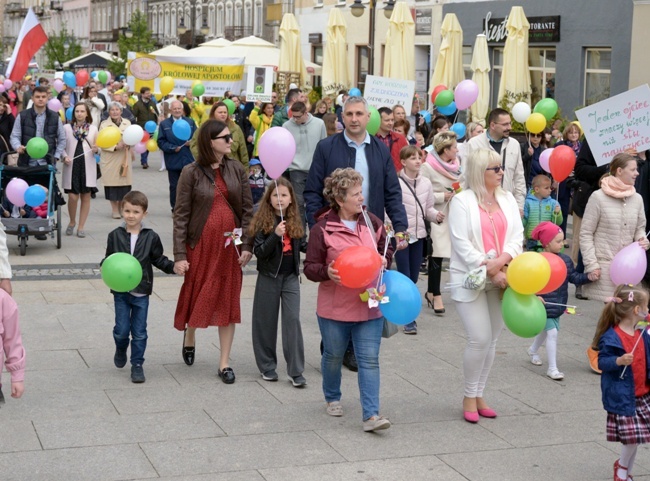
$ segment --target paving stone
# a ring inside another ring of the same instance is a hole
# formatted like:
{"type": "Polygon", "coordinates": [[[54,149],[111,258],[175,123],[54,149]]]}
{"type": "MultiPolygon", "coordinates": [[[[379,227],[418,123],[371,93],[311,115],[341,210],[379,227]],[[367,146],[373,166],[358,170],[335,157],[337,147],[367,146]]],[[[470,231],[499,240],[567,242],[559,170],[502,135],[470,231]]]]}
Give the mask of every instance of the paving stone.
{"type": "Polygon", "coordinates": [[[9,416],[3,416],[4,407],[0,407],[0,423],[2,427],[2,434],[0,437],[0,453],[31,451],[37,451],[42,449],[42,447],[32,422],[28,420],[18,421],[11,420],[9,416]]]}

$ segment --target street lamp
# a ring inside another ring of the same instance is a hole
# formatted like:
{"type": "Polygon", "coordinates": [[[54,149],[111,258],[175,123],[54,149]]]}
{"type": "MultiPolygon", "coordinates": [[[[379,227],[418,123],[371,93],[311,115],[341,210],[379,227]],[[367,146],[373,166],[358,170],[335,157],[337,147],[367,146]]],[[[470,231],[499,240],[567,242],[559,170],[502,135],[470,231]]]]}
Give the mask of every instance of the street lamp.
{"type": "MultiPolygon", "coordinates": [[[[191,7],[190,18],[190,24],[189,28],[185,25],[184,18],[185,17],[181,17],[179,23],[177,27],[177,33],[181,36],[187,33],[188,29],[191,33],[190,42],[190,48],[194,48],[196,45],[195,24],[196,18],[197,5],[195,4],[191,7]]],[[[202,22],[201,26],[199,30],[200,34],[204,36],[208,35],[210,30],[207,21],[207,15],[202,13],[202,22]]]]}
{"type": "MultiPolygon", "coordinates": [[[[369,28],[368,63],[368,75],[374,75],[374,59],[375,37],[375,16],[377,8],[377,0],[369,0],[369,9],[370,15],[369,28]]],[[[366,7],[362,2],[362,0],[354,0],[354,4],[350,7],[352,15],[358,18],[364,15],[366,7]]],[[[383,10],[386,18],[390,20],[395,4],[395,0],[385,0],[386,5],[383,10]]]]}

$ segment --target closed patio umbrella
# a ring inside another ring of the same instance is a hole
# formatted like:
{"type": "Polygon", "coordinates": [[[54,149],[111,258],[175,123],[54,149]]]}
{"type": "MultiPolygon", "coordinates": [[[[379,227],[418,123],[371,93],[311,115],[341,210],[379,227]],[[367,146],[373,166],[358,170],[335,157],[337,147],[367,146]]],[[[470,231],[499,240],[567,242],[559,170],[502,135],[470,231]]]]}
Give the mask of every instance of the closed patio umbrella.
{"type": "Polygon", "coordinates": [[[470,106],[471,120],[485,126],[487,113],[489,108],[490,90],[490,83],[489,76],[490,66],[487,42],[485,34],[479,34],[476,38],[471,63],[471,68],[473,72],[472,80],[478,85],[479,93],[477,100],[470,106]]]}
{"type": "Polygon", "coordinates": [[[429,95],[437,85],[445,85],[448,89],[452,89],[464,79],[464,74],[462,62],[463,32],[456,15],[452,13],[446,14],[441,27],[442,41],[431,82],[429,95]]]}
{"type": "Polygon", "coordinates": [[[389,22],[389,27],[386,38],[384,69],[383,76],[391,78],[410,80],[415,81],[415,62],[414,58],[415,48],[415,23],[409,8],[405,2],[400,1],[396,3],[389,22]]]}
{"type": "Polygon", "coordinates": [[[307,82],[307,72],[301,50],[300,35],[300,30],[294,15],[290,13],[285,13],[279,30],[280,42],[280,55],[278,69],[281,72],[296,72],[300,74],[300,84],[303,85],[307,82]]]}
{"type": "Polygon", "coordinates": [[[530,25],[521,6],[515,6],[511,9],[506,26],[508,36],[506,40],[503,55],[503,67],[498,96],[499,105],[503,98],[507,98],[507,103],[510,107],[515,103],[522,101],[530,103],[531,87],[531,80],[529,66],[528,38],[530,25]]]}
{"type": "Polygon", "coordinates": [[[332,8],[330,11],[326,35],[326,40],[323,60],[322,77],[322,90],[324,95],[336,95],[340,89],[348,89],[351,85],[347,55],[347,27],[339,8],[332,8]]]}

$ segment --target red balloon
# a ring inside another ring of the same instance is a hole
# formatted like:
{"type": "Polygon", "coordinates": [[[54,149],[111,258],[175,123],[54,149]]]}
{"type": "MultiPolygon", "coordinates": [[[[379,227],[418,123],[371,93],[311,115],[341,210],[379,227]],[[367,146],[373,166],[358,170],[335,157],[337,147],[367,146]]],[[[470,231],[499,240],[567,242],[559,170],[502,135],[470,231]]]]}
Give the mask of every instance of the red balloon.
{"type": "Polygon", "coordinates": [[[441,85],[436,86],[432,92],[431,97],[431,101],[432,103],[435,102],[435,99],[439,92],[440,93],[442,91],[447,90],[447,87],[445,85],[439,84],[441,85]]]}
{"type": "Polygon", "coordinates": [[[574,169],[576,161],[576,156],[574,151],[571,147],[564,145],[554,148],[549,161],[550,170],[554,180],[561,182],[567,178],[571,174],[574,169]]]}
{"type": "Polygon", "coordinates": [[[550,293],[558,289],[564,282],[567,276],[567,268],[563,259],[558,255],[548,252],[541,252],[541,255],[544,256],[549,263],[551,268],[551,276],[546,286],[536,294],[538,295],[550,293]]]}
{"type": "Polygon", "coordinates": [[[150,136],[149,132],[145,131],[144,131],[142,140],[141,141],[142,143],[146,143],[150,138],[150,136]]]}
{"type": "Polygon", "coordinates": [[[76,77],[77,86],[81,87],[85,85],[88,81],[89,79],[89,75],[87,71],[85,70],[81,70],[76,73],[75,77],[76,77]]]}
{"type": "Polygon", "coordinates": [[[377,278],[382,264],[382,259],[375,249],[364,246],[353,246],[345,249],[335,261],[333,267],[338,270],[338,273],[341,278],[341,282],[345,287],[354,288],[365,288],[377,278]]]}

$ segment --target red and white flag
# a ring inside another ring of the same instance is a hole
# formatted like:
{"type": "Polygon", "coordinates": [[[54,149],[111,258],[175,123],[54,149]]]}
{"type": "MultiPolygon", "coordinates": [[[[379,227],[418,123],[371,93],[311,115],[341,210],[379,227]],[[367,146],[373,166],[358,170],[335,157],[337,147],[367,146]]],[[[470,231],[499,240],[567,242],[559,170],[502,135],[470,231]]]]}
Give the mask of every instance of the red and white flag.
{"type": "Polygon", "coordinates": [[[29,8],[27,15],[22,26],[6,72],[6,77],[15,82],[21,80],[26,73],[31,60],[38,50],[47,42],[48,38],[32,8],[29,8]]]}

